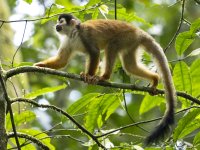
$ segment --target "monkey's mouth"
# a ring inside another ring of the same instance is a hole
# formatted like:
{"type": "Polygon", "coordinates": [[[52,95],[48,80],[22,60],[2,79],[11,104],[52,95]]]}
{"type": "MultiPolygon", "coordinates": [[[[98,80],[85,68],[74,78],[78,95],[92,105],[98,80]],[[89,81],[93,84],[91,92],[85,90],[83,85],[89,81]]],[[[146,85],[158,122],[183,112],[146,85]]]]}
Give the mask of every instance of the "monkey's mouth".
{"type": "Polygon", "coordinates": [[[56,28],[57,33],[58,32],[62,30],[62,26],[57,25],[56,28]]]}

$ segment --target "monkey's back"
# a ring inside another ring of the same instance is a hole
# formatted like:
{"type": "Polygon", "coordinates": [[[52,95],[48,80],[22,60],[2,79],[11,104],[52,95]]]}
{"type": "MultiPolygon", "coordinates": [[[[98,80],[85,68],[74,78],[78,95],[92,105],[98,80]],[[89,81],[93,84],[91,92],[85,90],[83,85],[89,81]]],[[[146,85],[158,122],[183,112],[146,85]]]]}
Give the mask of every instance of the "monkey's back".
{"type": "Polygon", "coordinates": [[[98,42],[95,43],[98,43],[98,47],[101,49],[105,48],[110,42],[111,42],[117,45],[115,46],[118,47],[122,48],[125,46],[132,44],[134,42],[138,43],[138,41],[143,34],[145,34],[144,31],[130,24],[123,22],[124,21],[110,20],[99,19],[97,20],[90,20],[85,22],[81,24],[82,29],[84,29],[81,31],[85,33],[83,34],[98,42]]]}

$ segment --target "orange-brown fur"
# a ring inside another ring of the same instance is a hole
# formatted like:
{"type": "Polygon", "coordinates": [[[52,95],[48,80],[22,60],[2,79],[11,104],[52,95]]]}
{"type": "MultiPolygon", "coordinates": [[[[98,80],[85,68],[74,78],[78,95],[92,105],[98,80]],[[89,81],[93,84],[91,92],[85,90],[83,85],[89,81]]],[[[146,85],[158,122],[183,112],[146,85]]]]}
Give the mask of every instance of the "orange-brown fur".
{"type": "Polygon", "coordinates": [[[95,83],[101,80],[107,80],[110,78],[116,57],[119,56],[123,67],[128,74],[135,75],[148,80],[152,83],[152,87],[155,91],[159,79],[159,75],[149,70],[137,61],[138,54],[137,52],[139,46],[143,46],[148,53],[152,54],[160,71],[160,74],[164,84],[167,103],[167,106],[164,118],[161,121],[158,126],[146,139],[146,144],[151,144],[149,143],[155,142],[159,139],[164,137],[169,130],[170,126],[174,123],[174,102],[176,101],[175,90],[168,64],[166,57],[162,49],[158,43],[147,33],[140,29],[130,24],[121,21],[111,20],[90,20],[80,24],[78,20],[70,14],[64,14],[59,17],[58,22],[56,28],[59,33],[65,36],[65,38],[61,45],[59,49],[58,55],[43,61],[35,64],[35,66],[43,67],[47,67],[57,69],[65,66],[70,58],[74,52],[81,52],[87,55],[87,60],[85,73],[81,73],[81,77],[88,83],[95,83]],[[105,58],[105,70],[101,76],[97,76],[96,73],[99,64],[100,50],[104,50],[105,58]]]}

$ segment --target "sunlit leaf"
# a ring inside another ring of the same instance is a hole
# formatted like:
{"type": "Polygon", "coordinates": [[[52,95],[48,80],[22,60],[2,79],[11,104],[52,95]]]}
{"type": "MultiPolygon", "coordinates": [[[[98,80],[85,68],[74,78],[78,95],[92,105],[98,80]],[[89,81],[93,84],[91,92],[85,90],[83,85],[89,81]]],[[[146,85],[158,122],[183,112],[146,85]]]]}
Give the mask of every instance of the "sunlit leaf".
{"type": "Polygon", "coordinates": [[[109,10],[108,11],[108,6],[106,5],[101,5],[99,8],[100,11],[103,16],[107,19],[106,14],[108,14],[109,10]]]}
{"type": "Polygon", "coordinates": [[[86,7],[92,6],[101,2],[101,0],[89,0],[90,1],[86,4],[85,8],[86,7]]]}
{"type": "MultiPolygon", "coordinates": [[[[190,94],[192,93],[192,84],[189,68],[185,62],[181,61],[182,62],[178,62],[175,66],[173,72],[173,76],[174,82],[176,89],[176,90],[183,91],[190,94]]],[[[183,108],[184,108],[190,105],[190,101],[188,101],[185,99],[182,100],[183,108]]],[[[181,100],[180,98],[179,100],[181,100]]]]}
{"type": "MultiPolygon", "coordinates": [[[[121,8],[117,10],[117,14],[118,20],[123,20],[129,22],[135,21],[140,22],[150,27],[151,25],[151,24],[147,22],[147,21],[142,18],[138,16],[134,13],[133,12],[127,13],[125,8],[121,7],[123,8],[121,8]]],[[[115,13],[112,9],[111,11],[110,9],[109,14],[113,16],[115,13]]]]}
{"type": "MultiPolygon", "coordinates": [[[[7,149],[14,149],[12,148],[17,147],[15,146],[16,144],[16,140],[13,138],[15,137],[11,138],[10,137],[8,144],[7,145],[7,149]]],[[[31,144],[24,145],[22,148],[21,146],[21,150],[37,150],[37,149],[34,144],[30,143],[31,144]]],[[[23,143],[27,142],[27,139],[23,138],[18,138],[20,145],[25,144],[23,143]]]]}
{"type": "Polygon", "coordinates": [[[142,114],[149,111],[150,110],[155,107],[158,106],[163,102],[164,102],[164,98],[159,96],[156,96],[146,95],[142,101],[140,108],[139,113],[142,114]]]}
{"type": "Polygon", "coordinates": [[[181,138],[183,138],[190,133],[196,129],[200,128],[200,123],[199,125],[200,120],[199,118],[195,119],[198,115],[199,117],[200,111],[200,109],[196,109],[190,112],[185,116],[181,119],[179,120],[178,124],[179,125],[175,128],[173,137],[175,141],[176,141],[181,138]]]}
{"type": "Polygon", "coordinates": [[[23,0],[29,4],[33,3],[32,2],[32,0],[23,0]]]}
{"type": "MultiPolygon", "coordinates": [[[[15,119],[14,118],[15,124],[17,127],[18,127],[23,124],[25,124],[32,121],[36,119],[36,115],[31,111],[24,111],[22,112],[18,113],[20,114],[16,113],[13,114],[15,119]]],[[[6,119],[6,128],[8,131],[12,129],[12,125],[11,123],[10,116],[11,115],[7,114],[6,119]]]]}
{"type": "Polygon", "coordinates": [[[90,104],[87,109],[88,111],[87,115],[85,117],[85,126],[89,131],[93,131],[94,127],[95,128],[97,124],[99,128],[102,126],[104,121],[108,119],[108,118],[116,109],[120,104],[120,101],[118,97],[114,94],[106,94],[100,97],[96,97],[90,104]]]}
{"type": "Polygon", "coordinates": [[[15,63],[14,66],[15,67],[27,66],[31,66],[35,63],[31,62],[22,62],[18,64],[15,63]]]}
{"type": "Polygon", "coordinates": [[[186,56],[189,57],[200,55],[200,48],[194,50],[188,55],[186,56]]]}
{"type": "Polygon", "coordinates": [[[199,69],[200,63],[200,59],[197,59],[197,60],[193,62],[190,68],[190,72],[192,80],[192,95],[196,97],[198,97],[200,95],[199,91],[200,87],[200,73],[199,69]]]}
{"type": "Polygon", "coordinates": [[[182,55],[187,48],[191,45],[194,40],[195,36],[195,34],[190,33],[192,32],[186,31],[188,32],[183,32],[178,35],[176,39],[175,46],[176,50],[178,55],[182,55]]]}
{"type": "Polygon", "coordinates": [[[32,136],[36,138],[48,147],[49,147],[50,150],[55,150],[55,148],[51,143],[51,138],[49,138],[47,134],[38,130],[32,129],[23,129],[18,131],[19,132],[21,132],[32,136]]]}
{"type": "Polygon", "coordinates": [[[198,32],[196,31],[200,29],[200,18],[199,18],[193,22],[192,23],[190,27],[191,34],[192,33],[198,32]]]}
{"type": "Polygon", "coordinates": [[[64,84],[62,85],[61,85],[53,87],[48,87],[40,89],[36,91],[34,91],[30,93],[25,95],[25,98],[32,98],[33,99],[37,97],[38,96],[40,96],[51,92],[55,92],[60,90],[66,88],[66,86],[68,85],[64,84]]]}
{"type": "Polygon", "coordinates": [[[73,115],[74,114],[80,110],[84,108],[86,108],[86,106],[98,96],[101,94],[97,93],[90,93],[86,95],[85,95],[81,98],[72,104],[67,110],[67,112],[73,115]]]}
{"type": "Polygon", "coordinates": [[[200,149],[200,132],[198,133],[197,133],[193,141],[193,143],[194,147],[197,147],[195,148],[200,149]]]}

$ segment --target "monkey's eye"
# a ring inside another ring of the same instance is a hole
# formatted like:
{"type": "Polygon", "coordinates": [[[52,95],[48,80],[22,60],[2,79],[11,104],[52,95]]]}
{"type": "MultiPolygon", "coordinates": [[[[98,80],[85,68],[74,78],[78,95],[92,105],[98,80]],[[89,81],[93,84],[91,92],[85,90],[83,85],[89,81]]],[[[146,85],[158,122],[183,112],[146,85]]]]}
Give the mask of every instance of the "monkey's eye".
{"type": "Polygon", "coordinates": [[[63,20],[60,20],[60,23],[63,23],[63,20]]]}

